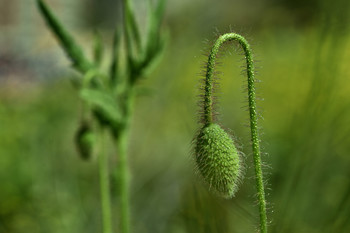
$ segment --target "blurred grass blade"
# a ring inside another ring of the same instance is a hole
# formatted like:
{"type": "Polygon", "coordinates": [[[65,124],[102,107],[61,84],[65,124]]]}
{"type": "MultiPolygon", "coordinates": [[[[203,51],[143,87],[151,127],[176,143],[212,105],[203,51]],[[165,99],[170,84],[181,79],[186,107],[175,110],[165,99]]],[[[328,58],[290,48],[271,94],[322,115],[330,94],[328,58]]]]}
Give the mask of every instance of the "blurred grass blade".
{"type": "Polygon", "coordinates": [[[132,10],[131,4],[130,0],[124,0],[124,26],[125,32],[126,42],[128,53],[128,58],[130,63],[133,63],[131,64],[132,66],[135,61],[134,54],[134,52],[140,52],[141,50],[141,40],[139,31],[134,13],[132,10]]]}
{"type": "Polygon", "coordinates": [[[94,58],[94,63],[97,65],[95,66],[100,66],[102,61],[104,50],[104,49],[101,36],[99,32],[96,30],[94,34],[94,46],[93,50],[94,58]]]}
{"type": "Polygon", "coordinates": [[[109,120],[115,125],[119,124],[121,122],[122,118],[121,110],[120,109],[113,97],[113,96],[109,94],[102,90],[93,89],[85,88],[80,93],[80,97],[84,100],[91,104],[93,108],[103,115],[104,118],[109,120]]]}
{"type": "Polygon", "coordinates": [[[148,0],[148,18],[149,18],[148,22],[147,37],[144,51],[141,55],[140,60],[133,64],[136,71],[132,81],[134,82],[138,79],[147,74],[152,70],[159,61],[161,57],[162,52],[167,40],[167,36],[161,35],[160,31],[160,27],[162,19],[165,6],[165,0],[159,0],[155,6],[153,6],[151,0],[148,0]]]}
{"type": "Polygon", "coordinates": [[[37,0],[38,7],[46,22],[53,32],[57,37],[63,48],[73,63],[73,67],[83,73],[90,69],[92,65],[90,63],[85,57],[82,51],[68,32],[64,28],[61,24],[52,13],[45,3],[41,0],[37,0]]]}
{"type": "Polygon", "coordinates": [[[119,64],[120,48],[121,36],[121,32],[119,28],[116,28],[114,34],[113,42],[112,57],[112,62],[110,68],[110,75],[111,81],[113,84],[117,84],[118,80],[119,64]]]}
{"type": "Polygon", "coordinates": [[[153,8],[151,0],[149,0],[148,3],[148,18],[149,16],[147,35],[145,60],[152,59],[153,56],[157,53],[159,49],[160,37],[160,28],[163,16],[163,14],[165,6],[165,0],[159,0],[156,6],[154,7],[153,8]]]}
{"type": "Polygon", "coordinates": [[[144,70],[142,71],[142,75],[148,76],[159,63],[161,60],[163,56],[165,49],[166,46],[169,39],[169,34],[166,30],[166,32],[161,35],[160,35],[157,49],[150,59],[146,60],[144,64],[144,70]]]}

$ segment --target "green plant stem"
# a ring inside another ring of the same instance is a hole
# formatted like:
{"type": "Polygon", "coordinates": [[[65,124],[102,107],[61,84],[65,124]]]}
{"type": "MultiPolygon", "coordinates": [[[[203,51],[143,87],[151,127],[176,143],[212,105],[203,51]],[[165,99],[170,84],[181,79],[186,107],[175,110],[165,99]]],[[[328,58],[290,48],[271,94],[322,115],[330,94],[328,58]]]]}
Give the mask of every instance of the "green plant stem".
{"type": "Polygon", "coordinates": [[[103,233],[112,233],[111,214],[111,208],[110,185],[110,178],[108,170],[108,157],[106,151],[106,133],[105,129],[102,128],[100,131],[100,141],[99,162],[100,184],[101,205],[102,215],[103,229],[103,233]]]}
{"type": "Polygon", "coordinates": [[[258,196],[260,219],[260,233],[267,233],[267,225],[266,204],[263,177],[261,165],[261,155],[260,150],[257,121],[256,100],[255,88],[254,67],[250,46],[244,37],[234,33],[228,33],[219,37],[212,48],[208,60],[205,84],[204,107],[204,124],[207,125],[213,122],[213,79],[216,56],[222,44],[229,41],[237,41],[243,48],[247,64],[248,90],[248,96],[250,120],[250,124],[252,147],[256,181],[256,185],[258,196]]]}
{"type": "Polygon", "coordinates": [[[127,150],[129,134],[129,129],[131,117],[131,112],[133,103],[133,99],[134,95],[132,86],[128,86],[128,90],[124,92],[126,93],[124,109],[124,124],[118,133],[117,137],[115,138],[116,142],[117,149],[118,155],[118,164],[116,168],[116,173],[118,181],[117,186],[119,189],[120,219],[121,231],[123,233],[130,233],[130,211],[129,188],[130,179],[129,174],[129,170],[127,156],[127,150]]]}
{"type": "Polygon", "coordinates": [[[127,147],[128,135],[127,129],[123,129],[125,130],[121,133],[116,142],[117,147],[118,151],[118,164],[117,168],[119,176],[118,175],[119,183],[119,192],[120,198],[119,196],[120,212],[120,225],[122,233],[130,233],[130,219],[129,196],[129,173],[127,159],[127,147]]]}

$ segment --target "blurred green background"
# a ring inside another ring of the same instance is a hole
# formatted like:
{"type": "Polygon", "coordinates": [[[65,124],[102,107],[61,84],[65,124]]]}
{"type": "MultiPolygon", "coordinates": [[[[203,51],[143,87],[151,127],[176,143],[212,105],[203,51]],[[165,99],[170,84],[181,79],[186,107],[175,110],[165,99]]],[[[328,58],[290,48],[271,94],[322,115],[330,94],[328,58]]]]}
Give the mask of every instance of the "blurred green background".
{"type": "MultiPolygon", "coordinates": [[[[237,138],[245,155],[245,177],[236,196],[230,200],[223,200],[210,194],[195,175],[191,158],[191,141],[198,127],[197,118],[198,85],[209,48],[218,34],[232,31],[241,33],[251,42],[257,64],[258,94],[263,100],[258,102],[262,118],[260,119],[265,176],[267,184],[269,231],[281,233],[350,232],[350,36],[350,2],[346,0],[263,0],[220,0],[168,0],[164,24],[170,35],[168,46],[161,63],[150,76],[140,82],[138,86],[139,93],[136,103],[129,146],[129,158],[132,175],[131,192],[132,232],[214,233],[257,232],[258,216],[249,137],[247,104],[242,53],[235,45],[227,45],[222,53],[221,62],[220,116],[222,125],[230,129],[237,138]]],[[[82,161],[77,154],[73,140],[78,126],[81,104],[71,81],[78,76],[69,66],[69,62],[38,13],[33,0],[0,0],[0,232],[9,233],[26,232],[41,233],[100,232],[101,222],[97,161],[82,161]]],[[[94,29],[98,27],[107,45],[111,43],[113,29],[121,18],[121,3],[116,0],[85,1],[53,0],[47,2],[84,48],[90,52],[94,29]]],[[[145,1],[135,0],[135,6],[141,26],[145,20],[145,1]]],[[[117,226],[118,206],[114,205],[114,221],[117,226]]],[[[107,48],[104,62],[108,64],[111,50],[107,48]]]]}

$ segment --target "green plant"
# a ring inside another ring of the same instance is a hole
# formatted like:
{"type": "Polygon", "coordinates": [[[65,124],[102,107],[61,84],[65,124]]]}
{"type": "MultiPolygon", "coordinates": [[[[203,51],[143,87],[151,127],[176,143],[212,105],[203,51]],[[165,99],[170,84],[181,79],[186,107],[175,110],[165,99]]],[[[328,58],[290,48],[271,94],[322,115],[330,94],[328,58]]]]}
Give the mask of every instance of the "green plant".
{"type": "Polygon", "coordinates": [[[161,22],[165,4],[165,0],[160,0],[155,4],[148,0],[148,26],[145,36],[141,36],[130,0],[123,0],[123,12],[124,16],[123,25],[119,25],[114,34],[112,57],[109,72],[103,72],[100,67],[103,55],[103,48],[100,36],[96,33],[94,47],[94,57],[92,61],[87,58],[80,47],[53,14],[42,0],[37,0],[39,9],[46,22],[55,35],[71,61],[74,69],[81,73],[83,77],[77,84],[80,96],[84,103],[84,108],[81,125],[76,136],[76,142],[79,150],[84,158],[90,157],[95,146],[99,155],[100,186],[101,192],[101,203],[103,223],[103,233],[112,233],[110,185],[109,156],[105,148],[107,133],[112,137],[118,152],[118,162],[115,171],[117,181],[120,210],[120,232],[126,233],[130,232],[129,181],[129,172],[127,158],[127,146],[133,106],[135,95],[135,86],[142,77],[146,76],[159,60],[165,45],[165,36],[160,31],[161,22]],[[121,48],[125,45],[125,51],[121,48]],[[125,58],[125,62],[121,60],[125,58]]]}
{"type": "Polygon", "coordinates": [[[214,44],[209,55],[206,71],[203,101],[203,126],[195,138],[195,158],[197,166],[201,174],[204,179],[214,191],[227,198],[232,197],[237,189],[237,185],[241,172],[239,157],[237,151],[231,138],[214,120],[213,105],[213,90],[214,82],[213,78],[217,54],[222,44],[229,41],[237,41],[243,49],[246,60],[247,75],[248,81],[248,96],[250,123],[251,136],[253,156],[258,197],[260,218],[260,232],[267,233],[267,227],[266,204],[261,163],[260,149],[258,132],[255,90],[254,67],[250,46],[245,38],[235,33],[228,33],[219,37],[214,44]]]}

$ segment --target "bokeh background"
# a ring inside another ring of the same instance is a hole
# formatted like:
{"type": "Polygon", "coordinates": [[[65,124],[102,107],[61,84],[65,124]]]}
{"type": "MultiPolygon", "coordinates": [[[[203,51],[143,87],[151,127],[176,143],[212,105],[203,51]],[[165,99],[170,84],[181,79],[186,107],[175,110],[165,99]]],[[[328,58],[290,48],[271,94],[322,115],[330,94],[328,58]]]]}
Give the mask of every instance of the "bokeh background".
{"type": "MultiPolygon", "coordinates": [[[[129,148],[129,158],[132,175],[131,196],[133,232],[210,233],[257,232],[258,216],[249,135],[245,80],[241,51],[234,45],[228,45],[223,50],[221,58],[221,88],[218,92],[221,124],[232,131],[245,155],[245,177],[235,198],[223,200],[212,195],[194,174],[191,162],[191,141],[199,125],[197,121],[198,82],[211,44],[218,34],[233,31],[246,36],[251,43],[257,63],[258,95],[262,98],[258,103],[262,117],[260,121],[268,205],[269,231],[282,233],[350,232],[350,13],[350,1],[346,0],[168,0],[163,28],[169,32],[169,42],[161,62],[151,75],[139,83],[129,148]]],[[[101,224],[97,160],[84,161],[78,156],[73,140],[78,126],[81,104],[71,80],[80,76],[70,68],[69,62],[37,11],[34,0],[0,0],[0,233],[15,233],[23,232],[40,233],[100,232],[101,224]]],[[[121,19],[121,3],[117,0],[84,1],[52,0],[47,2],[79,42],[90,54],[94,29],[100,30],[107,47],[103,63],[108,64],[113,30],[121,19]]],[[[146,14],[145,0],[134,0],[140,26],[144,25],[146,14]]],[[[117,226],[118,207],[115,203],[114,222],[117,226]]]]}

